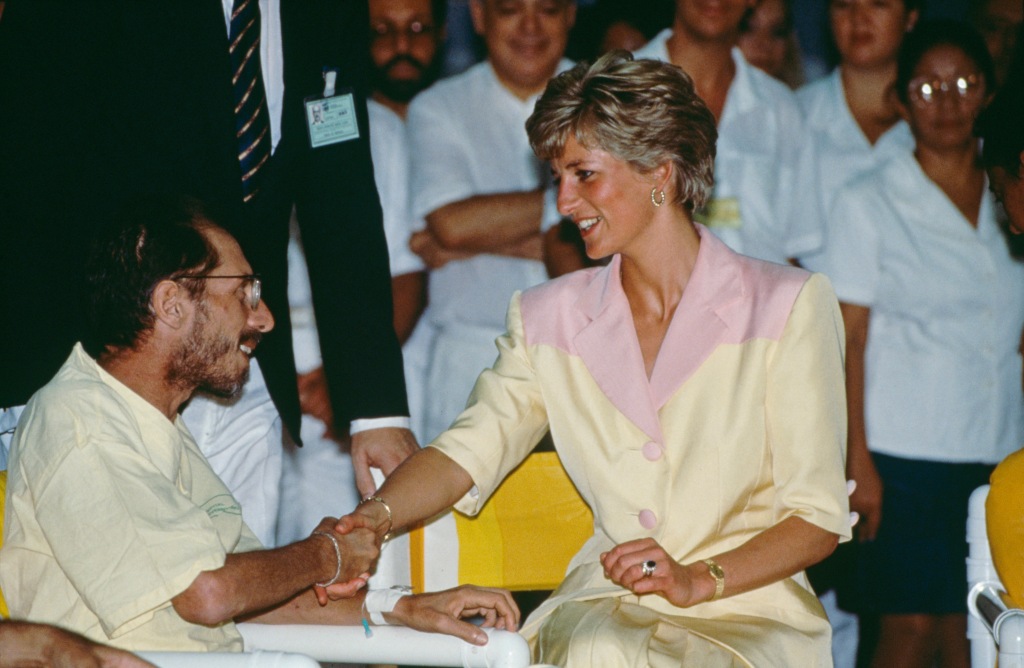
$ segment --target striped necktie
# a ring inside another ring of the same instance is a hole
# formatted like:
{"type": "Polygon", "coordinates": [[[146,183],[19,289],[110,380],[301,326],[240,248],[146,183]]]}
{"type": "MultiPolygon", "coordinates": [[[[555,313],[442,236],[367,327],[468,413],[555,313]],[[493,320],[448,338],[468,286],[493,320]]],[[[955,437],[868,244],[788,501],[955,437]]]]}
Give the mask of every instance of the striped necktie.
{"type": "Polygon", "coordinates": [[[244,202],[248,202],[258,193],[259,173],[270,157],[271,145],[269,115],[260,64],[260,17],[258,0],[234,0],[230,24],[230,53],[233,73],[232,82],[235,104],[235,117],[244,202]]]}

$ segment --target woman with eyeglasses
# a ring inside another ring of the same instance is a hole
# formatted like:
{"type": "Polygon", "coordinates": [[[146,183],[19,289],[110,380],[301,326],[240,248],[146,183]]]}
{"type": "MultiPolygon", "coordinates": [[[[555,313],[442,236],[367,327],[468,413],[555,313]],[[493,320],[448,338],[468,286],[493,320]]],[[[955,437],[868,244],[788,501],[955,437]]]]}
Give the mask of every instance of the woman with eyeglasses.
{"type": "Polygon", "coordinates": [[[857,559],[857,611],[879,616],[880,628],[872,666],[967,666],[965,560],[967,555],[964,531],[969,493],[987,481],[994,465],[1024,442],[1024,421],[1019,344],[1024,318],[1024,264],[1012,258],[997,216],[971,127],[988,99],[994,66],[982,40],[969,26],[953,22],[934,22],[919,25],[905,40],[899,54],[896,78],[897,107],[913,133],[916,149],[862,176],[841,191],[830,214],[830,244],[821,267],[832,279],[841,303],[847,337],[848,475],[858,483],[855,509],[861,513],[857,559]]]}

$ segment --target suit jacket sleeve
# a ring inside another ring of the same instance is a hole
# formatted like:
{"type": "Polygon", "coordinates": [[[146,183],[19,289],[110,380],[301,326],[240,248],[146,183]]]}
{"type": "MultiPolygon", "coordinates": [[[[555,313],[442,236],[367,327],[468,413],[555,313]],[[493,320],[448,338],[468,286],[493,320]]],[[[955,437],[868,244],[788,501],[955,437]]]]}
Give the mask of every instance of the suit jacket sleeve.
{"type": "Polygon", "coordinates": [[[366,103],[368,62],[368,12],[365,0],[338,2],[282,1],[282,25],[285,54],[285,105],[282,121],[282,144],[278,149],[288,151],[298,219],[308,265],[321,348],[336,422],[341,427],[350,419],[408,415],[400,346],[394,331],[388,259],[381,209],[373,174],[366,103]],[[355,96],[360,135],[358,139],[311,150],[303,115],[303,98],[323,93],[322,69],[326,67],[338,68],[338,90],[351,89],[355,96]]]}

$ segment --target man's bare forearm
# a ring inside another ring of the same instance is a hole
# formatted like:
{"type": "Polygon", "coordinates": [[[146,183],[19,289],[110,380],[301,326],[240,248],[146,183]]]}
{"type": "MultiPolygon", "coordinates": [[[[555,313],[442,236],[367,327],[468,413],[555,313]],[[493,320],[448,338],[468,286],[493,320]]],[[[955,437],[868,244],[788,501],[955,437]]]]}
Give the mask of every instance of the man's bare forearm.
{"type": "MultiPolygon", "coordinates": [[[[272,608],[310,588],[313,583],[330,581],[337,571],[337,559],[333,543],[325,536],[314,535],[285,547],[228,555],[222,568],[202,572],[186,590],[172,599],[172,605],[182,618],[193,623],[214,625],[251,613],[272,608]]],[[[378,542],[367,530],[341,536],[335,534],[341,553],[342,565],[338,581],[347,582],[366,572],[379,553],[378,542]]],[[[324,521],[318,529],[325,532],[331,531],[334,521],[324,521]]]]}

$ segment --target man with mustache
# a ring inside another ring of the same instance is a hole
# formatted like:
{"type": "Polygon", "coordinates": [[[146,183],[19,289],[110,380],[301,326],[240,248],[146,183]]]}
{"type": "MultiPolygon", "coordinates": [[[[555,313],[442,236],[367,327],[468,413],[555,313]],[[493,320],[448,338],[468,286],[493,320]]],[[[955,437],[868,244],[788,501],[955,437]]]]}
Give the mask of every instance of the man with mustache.
{"type": "Polygon", "coordinates": [[[415,95],[432,84],[439,76],[442,62],[441,49],[445,33],[444,28],[446,0],[370,0],[369,7],[371,38],[370,42],[372,99],[388,108],[404,119],[410,102],[415,95]]]}
{"type": "Polygon", "coordinates": [[[324,518],[312,533],[287,546],[265,550],[242,518],[242,508],[211,468],[178,413],[199,388],[222,397],[236,394],[244,384],[254,351],[275,321],[261,296],[262,285],[236,240],[191,199],[147,196],[123,207],[110,230],[100,235],[86,269],[86,298],[91,334],[85,344],[78,343],[56,376],[27,403],[11,448],[3,547],[0,551],[0,583],[13,617],[58,625],[97,641],[132,650],[240,651],[243,643],[232,621],[239,618],[266,623],[359,624],[364,603],[369,617],[431,631],[447,632],[481,645],[486,634],[448,610],[482,610],[502,628],[514,629],[519,617],[506,591],[470,589],[404,597],[386,608],[360,592],[380,544],[369,530],[337,534],[332,518],[324,518]],[[346,598],[328,603],[322,587],[343,581],[346,598]]]}

